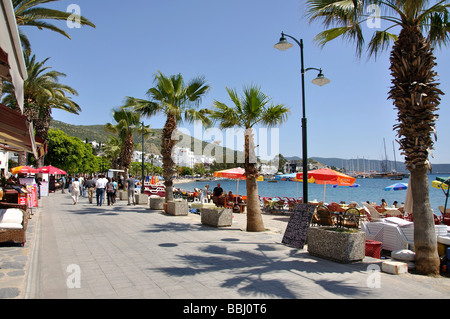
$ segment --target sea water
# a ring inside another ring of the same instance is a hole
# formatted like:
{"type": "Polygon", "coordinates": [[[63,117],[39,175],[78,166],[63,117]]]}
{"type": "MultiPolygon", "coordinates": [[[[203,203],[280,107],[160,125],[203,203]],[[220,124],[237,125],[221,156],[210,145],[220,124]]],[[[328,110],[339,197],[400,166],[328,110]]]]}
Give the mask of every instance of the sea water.
{"type": "MultiPolygon", "coordinates": [[[[330,185],[308,184],[308,195],[309,201],[323,201],[327,203],[335,202],[339,203],[342,201],[348,204],[353,201],[361,205],[361,202],[367,202],[380,204],[383,198],[390,207],[395,200],[400,204],[405,203],[406,194],[407,190],[400,190],[396,191],[392,190],[386,191],[385,187],[389,186],[396,183],[408,183],[408,179],[398,180],[383,179],[363,178],[358,178],[355,183],[358,187],[349,187],[330,185]]],[[[260,197],[290,197],[297,198],[302,197],[303,191],[303,187],[302,183],[290,181],[278,181],[275,183],[266,181],[262,181],[258,183],[258,192],[260,197]]],[[[211,192],[220,182],[222,189],[227,192],[232,191],[233,194],[246,195],[246,184],[245,180],[222,179],[218,180],[175,184],[175,187],[188,191],[192,191],[196,188],[204,189],[205,185],[209,184],[211,192]]],[[[437,176],[442,177],[447,177],[446,175],[438,174],[428,174],[429,185],[429,192],[431,207],[436,215],[441,216],[438,206],[444,206],[446,197],[442,190],[431,187],[431,183],[437,176]]],[[[450,209],[450,200],[446,207],[450,209]]]]}

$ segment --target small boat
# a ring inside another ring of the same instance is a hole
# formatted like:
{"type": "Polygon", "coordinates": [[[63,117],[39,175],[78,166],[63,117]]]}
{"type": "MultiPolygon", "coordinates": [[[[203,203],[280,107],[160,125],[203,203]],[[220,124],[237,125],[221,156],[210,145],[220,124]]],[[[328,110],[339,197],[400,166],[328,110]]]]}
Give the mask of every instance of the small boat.
{"type": "Polygon", "coordinates": [[[267,182],[272,183],[277,183],[278,181],[274,179],[272,180],[267,180],[267,182]]]}

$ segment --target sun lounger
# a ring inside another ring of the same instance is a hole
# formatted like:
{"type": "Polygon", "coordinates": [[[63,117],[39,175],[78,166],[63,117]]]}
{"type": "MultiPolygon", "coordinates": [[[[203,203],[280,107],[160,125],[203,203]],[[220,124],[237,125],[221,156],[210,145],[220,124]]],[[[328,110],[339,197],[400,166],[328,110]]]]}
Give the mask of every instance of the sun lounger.
{"type": "Polygon", "coordinates": [[[370,221],[379,221],[383,218],[380,214],[372,205],[362,202],[363,207],[365,210],[370,221]]]}
{"type": "Polygon", "coordinates": [[[396,217],[403,218],[403,214],[397,209],[394,209],[390,208],[392,209],[387,209],[386,213],[386,217],[396,217]]]}
{"type": "MultiPolygon", "coordinates": [[[[366,239],[379,241],[382,242],[382,249],[392,251],[403,249],[412,249],[414,245],[414,223],[397,217],[388,217],[379,222],[362,223],[362,228],[366,235],[366,239]]],[[[444,225],[435,225],[436,236],[447,236],[447,227],[444,225]]]]}

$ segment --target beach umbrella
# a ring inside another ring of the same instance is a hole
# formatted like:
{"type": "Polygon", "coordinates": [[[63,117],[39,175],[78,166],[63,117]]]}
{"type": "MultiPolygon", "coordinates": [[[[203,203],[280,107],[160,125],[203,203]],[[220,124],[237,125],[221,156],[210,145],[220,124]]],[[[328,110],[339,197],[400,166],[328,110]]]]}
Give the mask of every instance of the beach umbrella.
{"type": "Polygon", "coordinates": [[[432,181],[432,187],[440,189],[442,189],[446,197],[444,207],[442,219],[441,224],[444,224],[445,219],[445,215],[447,207],[448,199],[449,195],[450,177],[436,177],[436,181],[432,181]]]}
{"type": "Polygon", "coordinates": [[[291,173],[287,174],[279,174],[275,176],[275,180],[288,181],[297,181],[296,174],[297,173],[291,173]]]}
{"type": "MultiPolygon", "coordinates": [[[[312,178],[314,179],[313,183],[320,184],[336,184],[339,186],[353,186],[356,180],[355,178],[334,170],[326,168],[322,169],[313,170],[308,172],[308,182],[312,178]]],[[[302,173],[297,173],[297,179],[302,179],[302,173]]]]}
{"type": "Polygon", "coordinates": [[[446,190],[449,188],[450,182],[450,178],[438,177],[436,177],[436,180],[432,181],[431,186],[438,189],[446,190]]]}
{"type": "Polygon", "coordinates": [[[384,188],[385,191],[393,190],[396,191],[400,190],[404,190],[408,189],[408,184],[406,183],[396,183],[394,184],[393,184],[384,188]]]}
{"type": "MultiPolygon", "coordinates": [[[[324,184],[324,196],[323,200],[325,203],[325,199],[326,185],[331,184],[341,186],[353,186],[356,180],[355,178],[337,171],[326,168],[314,170],[308,172],[308,182],[313,182],[317,184],[324,184]]],[[[302,173],[297,173],[297,179],[302,179],[302,173]]]]}
{"type": "Polygon", "coordinates": [[[414,214],[413,213],[413,202],[412,193],[411,182],[411,178],[409,178],[408,183],[404,205],[404,210],[405,216],[414,214]]]}
{"type": "MultiPolygon", "coordinates": [[[[233,168],[214,172],[213,175],[215,177],[219,177],[232,179],[236,179],[237,181],[237,189],[236,194],[238,194],[239,180],[244,180],[246,179],[246,175],[245,170],[244,168],[236,167],[238,168],[233,168]]],[[[263,176],[258,176],[257,181],[263,181],[263,176]]]]}
{"type": "Polygon", "coordinates": [[[38,171],[37,169],[27,166],[20,166],[12,168],[11,167],[10,172],[13,174],[22,174],[33,173],[37,173],[38,171]]]}
{"type": "Polygon", "coordinates": [[[43,173],[51,174],[62,175],[66,175],[67,173],[63,170],[53,166],[49,165],[50,166],[46,166],[39,168],[38,167],[38,172],[43,173]]]}

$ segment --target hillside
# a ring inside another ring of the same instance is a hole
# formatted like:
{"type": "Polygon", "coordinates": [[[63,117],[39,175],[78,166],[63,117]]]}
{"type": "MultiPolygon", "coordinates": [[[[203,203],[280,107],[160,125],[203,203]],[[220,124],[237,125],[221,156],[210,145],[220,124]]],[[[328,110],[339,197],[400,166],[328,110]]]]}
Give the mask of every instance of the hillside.
{"type": "MultiPolygon", "coordinates": [[[[330,167],[344,168],[348,171],[361,171],[359,172],[368,171],[382,171],[382,165],[385,165],[385,161],[377,160],[350,159],[334,158],[314,157],[310,158],[330,167]]],[[[450,164],[433,164],[431,173],[438,174],[446,174],[450,173],[450,164]]],[[[406,167],[404,163],[397,161],[396,163],[393,161],[388,161],[388,171],[395,170],[401,173],[407,173],[406,167]]],[[[292,157],[288,157],[285,159],[292,160],[301,160],[301,158],[296,156],[292,157]]]]}
{"type": "MultiPolygon", "coordinates": [[[[106,143],[108,140],[108,136],[112,134],[104,130],[104,125],[73,125],[54,120],[52,120],[50,126],[51,129],[58,129],[71,136],[77,137],[83,141],[95,141],[98,143],[106,143]]],[[[155,154],[161,154],[161,139],[162,129],[151,129],[155,132],[152,136],[146,138],[144,142],[145,151],[155,154]]],[[[211,143],[206,142],[181,133],[179,139],[181,143],[184,138],[191,139],[191,150],[194,151],[195,155],[201,155],[202,150],[211,149],[212,156],[215,156],[214,147],[211,143]],[[202,147],[194,147],[194,143],[201,143],[202,147]]],[[[140,134],[134,134],[134,142],[140,144],[142,140],[140,134]]],[[[223,148],[223,154],[226,154],[226,148],[223,148]]]]}

